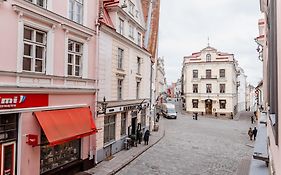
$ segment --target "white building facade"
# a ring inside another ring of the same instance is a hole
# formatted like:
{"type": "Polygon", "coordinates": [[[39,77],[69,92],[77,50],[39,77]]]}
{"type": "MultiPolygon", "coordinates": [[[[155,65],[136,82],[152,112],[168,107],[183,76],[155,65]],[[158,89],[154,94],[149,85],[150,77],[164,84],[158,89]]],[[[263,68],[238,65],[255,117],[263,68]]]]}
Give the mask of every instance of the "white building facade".
{"type": "Polygon", "coordinates": [[[238,112],[243,111],[247,110],[246,109],[246,87],[247,83],[246,82],[247,76],[245,74],[244,70],[240,67],[238,67],[237,70],[238,75],[237,77],[238,93],[237,95],[238,99],[237,110],[238,112]]]}
{"type": "Polygon", "coordinates": [[[203,114],[229,117],[234,115],[237,111],[237,80],[236,61],[233,54],[219,52],[214,48],[209,46],[198,52],[194,53],[190,56],[184,57],[183,68],[183,96],[185,103],[185,110],[188,112],[199,112],[199,114],[203,114]]]}
{"type": "Polygon", "coordinates": [[[99,52],[99,86],[98,101],[100,110],[96,122],[98,128],[102,129],[97,135],[97,163],[110,157],[117,152],[123,149],[125,138],[131,135],[136,135],[137,130],[147,130],[149,123],[148,116],[150,100],[150,93],[151,65],[150,54],[147,50],[143,48],[143,39],[145,31],[145,24],[141,7],[141,1],[137,0],[126,1],[127,3],[111,0],[113,1],[104,1],[101,6],[102,10],[100,14],[99,52]],[[106,104],[106,108],[104,108],[103,104],[106,104]]]}

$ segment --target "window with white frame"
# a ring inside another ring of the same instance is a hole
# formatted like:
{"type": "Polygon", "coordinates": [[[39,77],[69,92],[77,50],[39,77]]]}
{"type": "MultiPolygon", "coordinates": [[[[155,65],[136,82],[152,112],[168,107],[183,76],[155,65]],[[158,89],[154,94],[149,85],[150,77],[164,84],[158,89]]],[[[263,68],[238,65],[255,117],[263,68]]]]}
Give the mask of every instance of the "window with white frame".
{"type": "Polygon", "coordinates": [[[138,40],[137,41],[139,46],[142,46],[142,35],[139,31],[138,34],[138,40]]]}
{"type": "Polygon", "coordinates": [[[104,143],[109,143],[115,140],[115,131],[116,115],[111,115],[109,116],[104,116],[104,143]]]}
{"type": "Polygon", "coordinates": [[[129,2],[129,9],[128,9],[130,14],[133,16],[134,14],[133,15],[135,5],[130,1],[129,2]]]}
{"type": "Polygon", "coordinates": [[[71,19],[71,20],[80,24],[84,23],[83,22],[83,0],[69,0],[69,19],[71,19]]]}
{"type": "Polygon", "coordinates": [[[81,71],[82,65],[82,55],[83,51],[82,50],[83,44],[72,40],[68,40],[68,59],[67,70],[67,74],[70,76],[76,76],[80,77],[82,73],[82,69],[81,71]]]}
{"type": "Polygon", "coordinates": [[[124,33],[124,20],[120,18],[119,19],[119,31],[118,31],[122,36],[124,33]]]}
{"type": "Polygon", "coordinates": [[[24,44],[23,63],[23,68],[22,66],[23,71],[37,72],[41,72],[41,73],[45,72],[46,48],[47,49],[46,43],[47,41],[47,33],[43,31],[26,26],[24,26],[24,36],[23,40],[24,44]]]}
{"type": "Polygon", "coordinates": [[[117,64],[117,68],[120,69],[124,68],[123,67],[123,56],[124,50],[120,48],[118,48],[117,64]]]}
{"type": "Polygon", "coordinates": [[[206,84],[206,93],[212,93],[212,84],[206,84]]]}
{"type": "Polygon", "coordinates": [[[193,93],[198,93],[198,84],[193,84],[193,93]]]}
{"type": "Polygon", "coordinates": [[[37,5],[41,7],[46,8],[47,6],[47,0],[25,0],[28,1],[37,5]]]}
{"type": "Polygon", "coordinates": [[[198,99],[192,99],[192,104],[193,108],[198,108],[198,99]]]}
{"type": "Polygon", "coordinates": [[[117,84],[117,99],[120,100],[122,99],[122,90],[123,80],[122,79],[118,79],[117,84]]]}
{"type": "Polygon", "coordinates": [[[220,84],[220,93],[225,93],[225,84],[220,84]]]}
{"type": "Polygon", "coordinates": [[[134,29],[132,24],[129,24],[129,37],[134,38],[134,29]]]}
{"type": "Polygon", "coordinates": [[[226,109],[226,100],[219,100],[220,109],[226,109]]]}
{"type": "Polygon", "coordinates": [[[121,114],[121,136],[126,135],[126,122],[127,114],[128,113],[124,112],[122,113],[121,114]]]}
{"type": "Polygon", "coordinates": [[[139,99],[140,86],[140,82],[136,82],[136,99],[139,99]]]}
{"type": "Polygon", "coordinates": [[[220,78],[225,78],[225,69],[219,69],[219,74],[220,78]]]}
{"type": "Polygon", "coordinates": [[[198,78],[198,70],[193,70],[193,78],[198,78]]]}

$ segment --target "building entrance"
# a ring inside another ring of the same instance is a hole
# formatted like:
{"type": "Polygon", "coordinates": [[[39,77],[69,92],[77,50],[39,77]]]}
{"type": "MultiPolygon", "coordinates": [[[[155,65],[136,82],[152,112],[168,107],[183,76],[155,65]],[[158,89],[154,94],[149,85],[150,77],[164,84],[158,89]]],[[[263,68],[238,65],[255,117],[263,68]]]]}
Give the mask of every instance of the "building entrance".
{"type": "Polygon", "coordinates": [[[206,101],[205,99],[205,113],[211,115],[212,113],[212,100],[211,99],[207,99],[206,101]]]}

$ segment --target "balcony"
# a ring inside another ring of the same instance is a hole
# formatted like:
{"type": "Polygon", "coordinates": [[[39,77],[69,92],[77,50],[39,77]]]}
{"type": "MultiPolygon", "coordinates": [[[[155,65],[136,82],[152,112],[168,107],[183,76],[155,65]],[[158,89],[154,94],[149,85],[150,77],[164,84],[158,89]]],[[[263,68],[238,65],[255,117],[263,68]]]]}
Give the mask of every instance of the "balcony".
{"type": "Polygon", "coordinates": [[[204,79],[217,79],[217,76],[201,76],[201,80],[204,79]]]}

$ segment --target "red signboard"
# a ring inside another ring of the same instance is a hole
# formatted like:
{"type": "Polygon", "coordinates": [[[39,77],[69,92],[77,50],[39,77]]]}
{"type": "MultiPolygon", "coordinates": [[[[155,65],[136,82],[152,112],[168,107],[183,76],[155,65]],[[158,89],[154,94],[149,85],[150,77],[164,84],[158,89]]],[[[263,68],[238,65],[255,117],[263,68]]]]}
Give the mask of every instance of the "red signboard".
{"type": "Polygon", "coordinates": [[[29,134],[25,137],[27,137],[27,139],[26,143],[29,145],[34,146],[32,147],[37,146],[38,146],[38,135],[30,134],[29,134]]]}
{"type": "Polygon", "coordinates": [[[0,94],[0,110],[6,109],[19,108],[40,107],[43,106],[48,106],[48,94],[0,94]]]}

